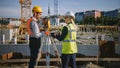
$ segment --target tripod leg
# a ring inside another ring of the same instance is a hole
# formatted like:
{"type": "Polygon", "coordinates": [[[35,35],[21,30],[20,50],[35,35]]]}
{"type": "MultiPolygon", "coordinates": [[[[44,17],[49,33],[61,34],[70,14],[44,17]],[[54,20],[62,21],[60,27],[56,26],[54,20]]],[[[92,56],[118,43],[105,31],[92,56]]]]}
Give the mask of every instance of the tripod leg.
{"type": "Polygon", "coordinates": [[[51,41],[49,36],[46,37],[46,43],[45,41],[46,45],[46,62],[47,68],[51,68],[49,67],[50,65],[50,49],[51,41]]]}
{"type": "Polygon", "coordinates": [[[42,56],[42,51],[41,53],[44,41],[44,37],[42,37],[41,40],[41,44],[38,55],[36,63],[36,68],[37,68],[39,60],[42,56]]]}
{"type": "Polygon", "coordinates": [[[58,57],[59,61],[58,65],[61,66],[61,60],[60,55],[56,46],[53,38],[51,38],[52,44],[52,46],[54,50],[56,56],[58,57]]]}

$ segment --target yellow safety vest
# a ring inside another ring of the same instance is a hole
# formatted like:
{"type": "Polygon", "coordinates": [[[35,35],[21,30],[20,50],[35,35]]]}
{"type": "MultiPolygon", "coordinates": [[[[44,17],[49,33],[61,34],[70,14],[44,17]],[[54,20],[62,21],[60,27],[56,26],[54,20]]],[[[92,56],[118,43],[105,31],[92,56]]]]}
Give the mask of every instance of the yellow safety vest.
{"type": "Polygon", "coordinates": [[[65,54],[70,54],[77,53],[77,49],[76,40],[76,31],[75,27],[71,24],[69,24],[67,25],[68,31],[68,33],[64,40],[62,42],[62,53],[65,54]]]}

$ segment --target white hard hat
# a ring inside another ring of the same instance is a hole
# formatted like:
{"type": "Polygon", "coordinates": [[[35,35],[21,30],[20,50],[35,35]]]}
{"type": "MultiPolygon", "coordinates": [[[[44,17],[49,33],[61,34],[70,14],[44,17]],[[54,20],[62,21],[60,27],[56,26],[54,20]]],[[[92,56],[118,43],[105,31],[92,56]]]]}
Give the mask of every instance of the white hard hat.
{"type": "Polygon", "coordinates": [[[71,16],[75,18],[75,16],[73,12],[71,11],[69,11],[65,13],[65,16],[71,16]]]}

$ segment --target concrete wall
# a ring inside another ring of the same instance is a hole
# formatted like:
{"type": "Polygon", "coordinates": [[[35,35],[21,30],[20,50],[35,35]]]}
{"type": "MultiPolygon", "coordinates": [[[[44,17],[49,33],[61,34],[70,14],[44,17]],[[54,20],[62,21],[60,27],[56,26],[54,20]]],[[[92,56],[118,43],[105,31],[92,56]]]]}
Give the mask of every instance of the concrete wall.
{"type": "MultiPolygon", "coordinates": [[[[30,55],[30,51],[29,53],[30,49],[29,51],[29,46],[25,44],[16,44],[18,45],[13,44],[9,45],[11,44],[4,45],[0,44],[0,55],[11,52],[15,52],[22,53],[24,55],[30,55]]],[[[78,45],[78,53],[81,54],[88,56],[97,56],[99,53],[99,46],[97,45],[78,45]]],[[[116,45],[115,48],[115,52],[116,54],[120,54],[120,45],[116,45]]],[[[59,45],[56,45],[59,52],[61,55],[61,48],[63,48],[59,45]]],[[[54,55],[54,51],[52,46],[51,45],[50,53],[54,55]]],[[[45,46],[43,46],[42,51],[43,53],[47,51],[45,51],[45,46]]]]}
{"type": "Polygon", "coordinates": [[[12,38],[13,33],[13,29],[3,29],[1,30],[0,31],[0,44],[1,44],[3,39],[3,35],[5,35],[5,42],[7,42],[11,40],[12,38]]]}
{"type": "Polygon", "coordinates": [[[21,24],[21,21],[14,21],[10,20],[9,23],[13,25],[18,26],[21,24]]]}

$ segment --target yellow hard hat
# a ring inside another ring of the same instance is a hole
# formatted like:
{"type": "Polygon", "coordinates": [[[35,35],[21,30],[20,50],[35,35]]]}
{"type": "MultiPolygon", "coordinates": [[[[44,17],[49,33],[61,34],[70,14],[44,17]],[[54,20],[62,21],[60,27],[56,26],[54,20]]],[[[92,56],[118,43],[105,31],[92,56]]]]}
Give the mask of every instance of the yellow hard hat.
{"type": "Polygon", "coordinates": [[[42,12],[42,8],[39,6],[34,6],[32,10],[33,14],[35,12],[42,12]]]}

